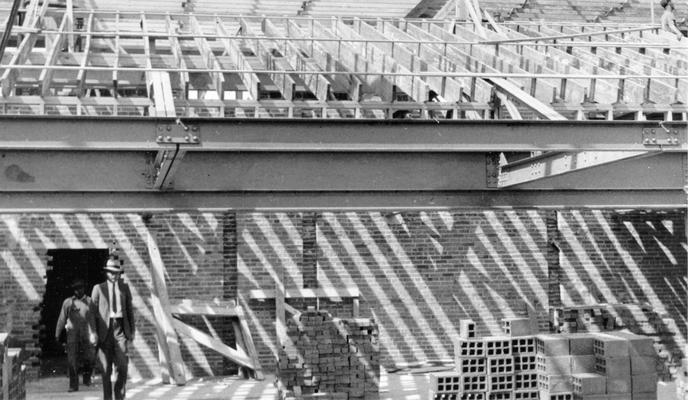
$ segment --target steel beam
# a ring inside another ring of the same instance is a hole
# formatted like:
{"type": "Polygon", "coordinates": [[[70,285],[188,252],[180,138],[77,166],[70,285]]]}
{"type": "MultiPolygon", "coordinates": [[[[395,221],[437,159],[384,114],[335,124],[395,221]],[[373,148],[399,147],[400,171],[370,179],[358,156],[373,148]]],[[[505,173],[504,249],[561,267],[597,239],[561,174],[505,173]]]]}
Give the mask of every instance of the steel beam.
{"type": "Polygon", "coordinates": [[[569,208],[685,208],[685,192],[678,190],[632,190],[610,191],[604,190],[536,191],[485,191],[367,192],[348,191],[332,192],[179,192],[28,192],[0,193],[0,212],[122,212],[196,210],[322,210],[443,210],[459,208],[550,208],[554,209],[569,208]]]}
{"type": "Polygon", "coordinates": [[[633,158],[659,154],[655,152],[613,151],[602,152],[596,151],[582,151],[580,152],[549,152],[501,166],[499,177],[498,187],[505,188],[546,178],[574,172],[589,168],[633,158]]]}
{"type": "MultiPolygon", "coordinates": [[[[173,176],[175,191],[324,191],[378,191],[481,190],[487,189],[487,173],[484,153],[352,152],[233,152],[194,152],[185,147],[173,145],[167,148],[164,158],[154,152],[56,151],[0,151],[0,191],[115,191],[120,192],[170,189],[173,176]]],[[[546,184],[530,183],[528,190],[559,189],[574,190],[578,189],[643,190],[680,188],[684,185],[677,174],[681,169],[681,154],[671,153],[640,160],[657,162],[644,164],[640,162],[613,172],[613,183],[583,171],[549,180],[546,184]]]]}
{"type": "MultiPolygon", "coordinates": [[[[303,120],[283,119],[205,119],[195,118],[186,120],[200,127],[201,143],[188,151],[230,151],[353,152],[488,152],[511,151],[645,151],[688,152],[687,128],[684,122],[667,122],[663,124],[668,132],[652,121],[442,121],[303,120]],[[654,143],[648,132],[657,137],[654,143]]],[[[166,135],[166,125],[170,130],[176,126],[175,120],[163,118],[139,118],[0,116],[0,149],[59,150],[103,150],[112,151],[129,150],[158,150],[157,137],[166,135]]]]}

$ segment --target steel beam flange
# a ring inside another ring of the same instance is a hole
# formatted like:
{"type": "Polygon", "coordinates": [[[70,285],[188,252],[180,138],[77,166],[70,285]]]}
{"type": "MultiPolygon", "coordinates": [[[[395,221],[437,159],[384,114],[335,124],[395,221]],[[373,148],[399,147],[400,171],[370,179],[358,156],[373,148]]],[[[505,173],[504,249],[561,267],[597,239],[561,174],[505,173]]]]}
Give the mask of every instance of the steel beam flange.
{"type": "Polygon", "coordinates": [[[677,127],[665,127],[661,121],[658,128],[642,128],[642,144],[648,147],[671,146],[679,146],[686,142],[686,129],[677,127]]]}
{"type": "Polygon", "coordinates": [[[175,122],[163,123],[156,124],[155,137],[156,144],[186,144],[197,145],[201,143],[200,128],[199,124],[188,124],[182,123],[179,119],[175,122]]]}

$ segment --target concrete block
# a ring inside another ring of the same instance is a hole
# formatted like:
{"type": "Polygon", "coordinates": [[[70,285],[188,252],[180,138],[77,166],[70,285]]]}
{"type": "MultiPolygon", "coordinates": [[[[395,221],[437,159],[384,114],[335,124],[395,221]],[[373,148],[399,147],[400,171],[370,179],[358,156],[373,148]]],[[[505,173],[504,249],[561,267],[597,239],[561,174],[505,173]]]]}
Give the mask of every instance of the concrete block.
{"type": "Polygon", "coordinates": [[[608,394],[624,394],[628,393],[630,395],[632,389],[631,384],[631,375],[623,377],[607,377],[607,390],[606,390],[608,394]]]}
{"type": "Polygon", "coordinates": [[[466,339],[472,339],[476,338],[476,326],[474,321],[469,319],[461,319],[459,325],[459,334],[461,338],[466,339]]]}
{"type": "Polygon", "coordinates": [[[460,357],[455,359],[455,369],[458,373],[463,374],[479,374],[486,375],[487,373],[486,358],[482,357],[460,357]]]}
{"type": "Polygon", "coordinates": [[[454,357],[483,357],[485,354],[485,344],[482,340],[478,339],[470,339],[460,338],[453,341],[454,349],[454,357]]]}
{"type": "Polygon", "coordinates": [[[507,375],[492,375],[488,376],[488,392],[498,392],[513,391],[514,387],[514,376],[512,373],[507,375]]]}
{"type": "Polygon", "coordinates": [[[658,396],[657,391],[653,391],[655,392],[650,392],[632,393],[632,400],[658,400],[658,396]]]}
{"type": "Polygon", "coordinates": [[[611,335],[604,333],[595,333],[593,343],[593,352],[596,356],[605,357],[629,357],[629,344],[627,340],[618,336],[611,335]]]}
{"type": "Polygon", "coordinates": [[[482,338],[483,342],[484,342],[485,356],[489,357],[492,356],[506,356],[511,355],[511,338],[507,336],[487,336],[482,338]]]}
{"type": "Polygon", "coordinates": [[[616,394],[608,394],[608,399],[611,400],[632,400],[632,394],[630,393],[618,393],[616,394]]]}
{"type": "Polygon", "coordinates": [[[519,354],[532,355],[536,354],[536,341],[534,336],[523,336],[511,339],[512,349],[512,354],[519,354]]]}
{"type": "Polygon", "coordinates": [[[568,335],[569,341],[570,354],[574,356],[593,355],[593,344],[594,338],[593,334],[589,333],[573,333],[568,335]]]}
{"type": "Polygon", "coordinates": [[[634,356],[656,356],[656,352],[653,345],[653,339],[646,336],[623,331],[614,331],[605,333],[624,339],[628,342],[629,355],[634,356]]]}
{"type": "Polygon", "coordinates": [[[443,371],[439,372],[434,372],[429,374],[428,378],[429,389],[437,393],[459,392],[461,385],[461,375],[455,371],[443,371]]]}
{"type": "Polygon", "coordinates": [[[524,391],[520,391],[516,390],[518,391],[514,391],[514,400],[538,400],[539,398],[539,392],[536,390],[524,391]]]}
{"type": "Polygon", "coordinates": [[[584,373],[595,373],[595,363],[596,357],[592,355],[585,355],[575,356],[571,356],[571,370],[573,374],[584,373]]]}
{"type": "Polygon", "coordinates": [[[630,356],[631,371],[631,375],[638,375],[656,373],[657,357],[641,356],[630,356]]]}
{"type": "Polygon", "coordinates": [[[551,357],[537,355],[537,369],[539,373],[550,375],[571,375],[571,356],[565,356],[551,357]]]}
{"type": "Polygon", "coordinates": [[[502,320],[502,330],[504,334],[512,337],[525,336],[531,335],[535,332],[532,332],[530,321],[528,318],[507,318],[502,320]]]}
{"type": "Polygon", "coordinates": [[[572,389],[574,394],[587,396],[592,394],[597,395],[606,393],[606,377],[599,374],[589,373],[585,373],[581,374],[573,374],[571,377],[572,389]]]}
{"type": "Polygon", "coordinates": [[[538,386],[540,390],[545,391],[549,393],[567,393],[572,392],[572,386],[569,375],[550,375],[538,374],[538,386]]]}
{"type": "Polygon", "coordinates": [[[658,375],[655,373],[648,373],[650,374],[636,375],[631,377],[631,387],[632,385],[631,393],[637,393],[655,391],[656,393],[657,389],[658,375]]]}
{"type": "Polygon", "coordinates": [[[487,375],[461,375],[460,384],[461,391],[466,392],[485,392],[487,389],[487,375]]]}
{"type": "Polygon", "coordinates": [[[540,334],[536,336],[536,345],[538,354],[545,356],[561,356],[570,355],[569,340],[567,335],[540,334]]]}
{"type": "Polygon", "coordinates": [[[540,400],[573,400],[573,395],[571,392],[565,393],[552,393],[545,390],[540,390],[539,392],[539,396],[540,400]]]}
{"type": "Polygon", "coordinates": [[[497,357],[487,357],[487,367],[488,375],[494,375],[513,374],[514,370],[514,361],[513,357],[509,356],[501,356],[497,357]]]}
{"type": "Polygon", "coordinates": [[[630,357],[603,357],[596,356],[595,363],[595,372],[599,373],[612,378],[629,376],[631,375],[630,362],[630,357]]]}
{"type": "Polygon", "coordinates": [[[536,372],[537,370],[537,356],[533,355],[513,355],[514,361],[514,372],[527,372],[531,371],[536,372]]]}
{"type": "Polygon", "coordinates": [[[514,390],[519,391],[536,391],[538,388],[538,374],[534,372],[529,373],[518,373],[514,374],[514,390]]]}

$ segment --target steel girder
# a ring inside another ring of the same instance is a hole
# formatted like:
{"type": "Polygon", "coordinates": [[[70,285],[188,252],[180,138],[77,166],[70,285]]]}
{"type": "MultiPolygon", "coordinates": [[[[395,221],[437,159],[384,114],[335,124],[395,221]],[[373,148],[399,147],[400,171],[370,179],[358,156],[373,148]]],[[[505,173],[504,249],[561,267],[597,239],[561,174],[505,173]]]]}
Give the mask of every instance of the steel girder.
{"type": "Polygon", "coordinates": [[[85,210],[227,208],[258,209],[394,209],[480,207],[680,207],[684,202],[683,185],[684,155],[687,149],[685,124],[614,121],[559,122],[541,121],[454,121],[448,122],[245,120],[191,119],[183,121],[140,118],[125,119],[2,117],[0,125],[0,210],[45,209],[85,210]],[[488,183],[490,173],[486,160],[499,151],[587,151],[651,151],[657,154],[652,157],[629,159],[521,184],[514,188],[493,189],[488,183]]]}

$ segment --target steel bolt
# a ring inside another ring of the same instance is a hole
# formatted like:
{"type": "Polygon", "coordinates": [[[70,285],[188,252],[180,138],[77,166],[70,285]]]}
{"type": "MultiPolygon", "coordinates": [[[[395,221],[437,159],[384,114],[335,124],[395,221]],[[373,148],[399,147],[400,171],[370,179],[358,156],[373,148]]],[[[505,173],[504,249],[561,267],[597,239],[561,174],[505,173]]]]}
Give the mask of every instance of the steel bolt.
{"type": "Polygon", "coordinates": [[[189,127],[188,126],[184,126],[183,130],[184,128],[184,131],[188,131],[189,129],[189,127]]]}
{"type": "Polygon", "coordinates": [[[167,125],[166,129],[168,132],[172,130],[172,127],[169,125],[167,125]]]}
{"type": "Polygon", "coordinates": [[[185,136],[185,141],[189,142],[191,138],[189,136],[185,136]]]}
{"type": "Polygon", "coordinates": [[[197,132],[198,130],[198,126],[192,126],[192,131],[197,132]]]}
{"type": "Polygon", "coordinates": [[[164,127],[163,126],[159,126],[158,129],[159,131],[163,131],[164,129],[164,127]]]}
{"type": "Polygon", "coordinates": [[[650,142],[648,138],[645,138],[644,141],[645,144],[649,144],[649,142],[650,142]]]}
{"type": "Polygon", "coordinates": [[[657,141],[657,139],[656,138],[652,138],[651,140],[654,145],[657,141]]]}
{"type": "Polygon", "coordinates": [[[161,135],[160,135],[157,137],[157,141],[161,141],[163,140],[163,136],[161,135]]]}
{"type": "Polygon", "coordinates": [[[167,136],[166,135],[165,140],[169,142],[170,141],[172,140],[171,136],[167,136]]]}
{"type": "Polygon", "coordinates": [[[198,142],[199,141],[199,137],[197,136],[193,136],[192,140],[195,142],[198,142]]]}
{"type": "Polygon", "coordinates": [[[651,129],[651,133],[654,134],[656,133],[655,129],[651,129]]]}

